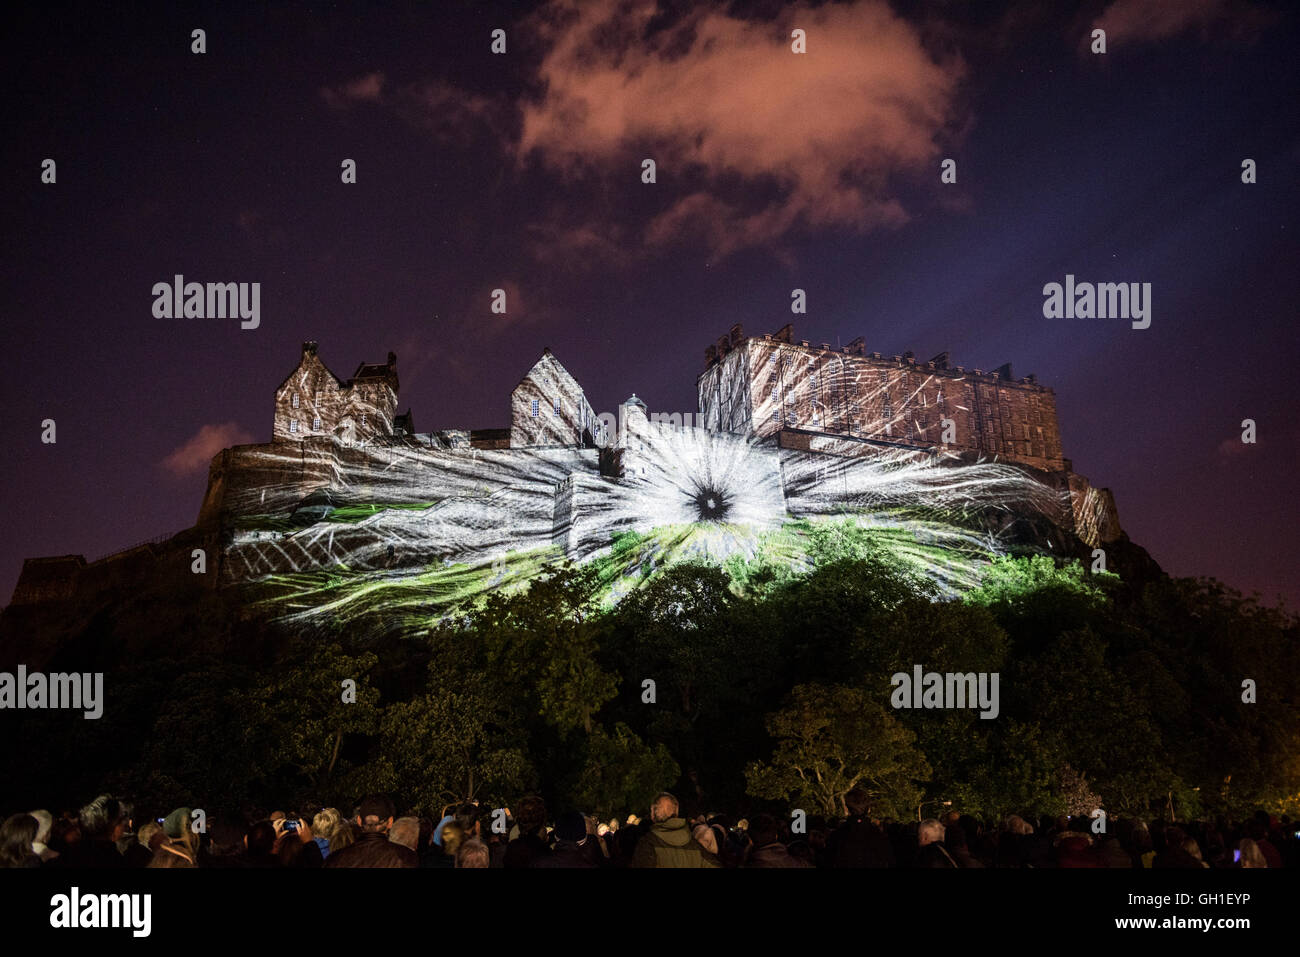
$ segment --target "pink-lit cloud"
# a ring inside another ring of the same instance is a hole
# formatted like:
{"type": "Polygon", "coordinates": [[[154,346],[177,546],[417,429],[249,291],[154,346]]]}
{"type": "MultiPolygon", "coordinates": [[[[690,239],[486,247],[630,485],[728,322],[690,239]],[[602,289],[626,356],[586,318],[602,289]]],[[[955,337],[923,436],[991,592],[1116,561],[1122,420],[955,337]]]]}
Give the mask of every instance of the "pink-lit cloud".
{"type": "Polygon", "coordinates": [[[176,477],[181,478],[207,471],[211,458],[218,452],[230,446],[253,443],[253,436],[233,422],[221,424],[204,424],[196,434],[165,457],[160,463],[161,467],[176,477]]]}
{"type": "Polygon", "coordinates": [[[345,109],[357,103],[380,101],[385,81],[384,73],[373,72],[332,87],[321,88],[321,96],[328,105],[336,109],[345,109]]]}
{"type": "MultiPolygon", "coordinates": [[[[649,249],[692,235],[702,238],[718,257],[745,247],[776,244],[799,228],[844,228],[860,231],[903,224],[909,217],[897,194],[895,178],[937,175],[940,145],[956,120],[956,100],[964,69],[957,57],[938,57],[928,50],[918,29],[879,2],[787,8],[775,21],[742,20],[718,10],[693,11],[666,28],[650,30],[658,6],[603,0],[554,0],[530,24],[549,44],[537,73],[542,95],[524,104],[516,155],[520,163],[538,162],[567,179],[613,174],[637,177],[643,156],[656,159],[659,183],[692,183],[687,191],[659,185],[672,198],[643,228],[640,240],[649,249]],[[791,52],[791,30],[807,32],[807,54],[791,52]]],[[[586,248],[596,247],[608,228],[596,221],[575,232],[586,248]]]]}
{"type": "Polygon", "coordinates": [[[1092,26],[1106,30],[1107,45],[1155,41],[1165,40],[1190,31],[1198,31],[1203,40],[1212,39],[1216,33],[1223,37],[1244,38],[1252,35],[1274,20],[1273,15],[1258,5],[1241,0],[1114,0],[1092,26]]]}

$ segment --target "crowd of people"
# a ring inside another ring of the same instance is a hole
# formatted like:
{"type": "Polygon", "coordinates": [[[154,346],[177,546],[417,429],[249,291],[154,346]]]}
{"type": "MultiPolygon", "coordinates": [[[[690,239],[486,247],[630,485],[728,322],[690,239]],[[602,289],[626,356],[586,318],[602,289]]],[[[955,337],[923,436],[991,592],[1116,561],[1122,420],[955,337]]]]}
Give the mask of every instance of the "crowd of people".
{"type": "Polygon", "coordinates": [[[846,815],[838,819],[794,814],[788,819],[762,813],[743,820],[685,805],[667,791],[655,797],[644,820],[635,815],[604,822],[573,809],[552,818],[542,797],[528,794],[511,811],[464,803],[448,806],[440,817],[400,816],[389,796],[368,795],[347,815],[332,807],[273,812],[250,822],[181,807],[160,818],[139,819],[131,804],[107,794],[57,817],[45,809],[11,815],[0,828],[0,867],[99,868],[458,867],[462,868],[737,867],[766,868],[1272,868],[1300,866],[1300,833],[1295,822],[1260,811],[1241,823],[1224,820],[1170,823],[1121,818],[1103,822],[1063,816],[1036,821],[1013,814],[995,826],[956,811],[918,822],[880,821],[871,816],[869,794],[857,788],[845,796],[846,815]]]}

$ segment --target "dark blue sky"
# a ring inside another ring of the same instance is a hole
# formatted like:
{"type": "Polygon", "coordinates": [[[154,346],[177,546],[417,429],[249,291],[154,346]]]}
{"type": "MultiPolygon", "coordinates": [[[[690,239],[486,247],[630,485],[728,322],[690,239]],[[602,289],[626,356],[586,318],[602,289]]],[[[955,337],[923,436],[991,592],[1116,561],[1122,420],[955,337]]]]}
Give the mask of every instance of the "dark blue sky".
{"type": "Polygon", "coordinates": [[[602,21],[604,2],[565,19],[559,6],[470,3],[357,12],[320,5],[244,13],[218,8],[182,13],[30,9],[14,18],[3,68],[7,93],[0,340],[5,356],[0,589],[7,597],[25,555],[102,554],[193,523],[207,472],[172,455],[200,436],[270,440],[272,394],[309,338],[339,376],[396,350],[403,395],[419,429],[506,426],[509,391],[548,345],[603,412],[635,390],[654,410],[693,411],[704,346],[736,322],[763,333],[794,319],[796,337],[835,343],[865,335],[868,350],[926,357],[947,349],[956,363],[990,370],[1005,361],[1056,389],[1063,445],[1078,472],[1114,491],[1124,529],[1174,575],[1206,575],[1298,605],[1296,471],[1300,431],[1293,379],[1300,261],[1297,19],[1280,5],[1201,2],[1184,21],[1147,15],[1148,2],[987,6],[971,16],[962,4],[745,5],[602,21]],[[241,331],[236,321],[154,319],[150,287],[178,273],[197,281],[261,281],[261,328],[241,331]],[[1152,283],[1153,320],[1145,331],[1118,320],[1044,319],[1042,287],[1070,273],[1080,280],[1152,283]],[[851,96],[819,95],[821,79],[791,70],[844,74],[851,96]],[[810,52],[793,68],[785,36],[805,23],[810,52]],[[1090,55],[1085,40],[1094,23],[1110,25],[1108,53],[1090,55]],[[491,56],[488,32],[508,29],[508,55],[491,56]],[[510,314],[490,314],[488,293],[508,289],[510,314]],[[958,160],[958,184],[939,184],[940,158],[958,160]],[[809,315],[789,315],[793,287],[808,291],[809,315]],[[641,157],[657,157],[658,183],[640,183],[641,157]],[[358,184],[340,184],[342,158],[357,159],[358,184]],[[207,29],[208,53],[190,54],[192,28],[207,29]],[[1258,161],[1258,184],[1241,184],[1241,160],[1258,161]],[[1239,442],[1243,418],[1258,422],[1258,444],[1239,442]],[[43,158],[57,160],[57,184],[39,183],[43,158]],[[42,419],[58,422],[58,444],[40,443],[42,419]]]}

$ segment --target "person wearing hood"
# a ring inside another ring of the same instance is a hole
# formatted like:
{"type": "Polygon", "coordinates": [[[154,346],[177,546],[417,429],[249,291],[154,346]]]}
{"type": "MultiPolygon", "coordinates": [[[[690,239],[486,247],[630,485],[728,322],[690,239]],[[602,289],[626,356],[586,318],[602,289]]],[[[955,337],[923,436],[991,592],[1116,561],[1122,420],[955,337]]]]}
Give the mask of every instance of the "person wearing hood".
{"type": "Polygon", "coordinates": [[[569,811],[557,820],[554,832],[555,842],[549,850],[544,850],[532,858],[531,868],[594,868],[598,865],[593,853],[593,840],[589,834],[586,819],[579,811],[569,811]]]}
{"type": "Polygon", "coordinates": [[[651,828],[637,842],[631,866],[639,868],[716,868],[721,866],[716,855],[709,853],[692,834],[686,820],[679,815],[678,800],[669,792],[662,792],[652,802],[650,812],[651,828]]]}
{"type": "Polygon", "coordinates": [[[146,866],[150,868],[191,868],[196,866],[199,840],[191,825],[192,812],[190,808],[182,807],[173,810],[161,824],[166,840],[157,846],[150,863],[146,866]]]}

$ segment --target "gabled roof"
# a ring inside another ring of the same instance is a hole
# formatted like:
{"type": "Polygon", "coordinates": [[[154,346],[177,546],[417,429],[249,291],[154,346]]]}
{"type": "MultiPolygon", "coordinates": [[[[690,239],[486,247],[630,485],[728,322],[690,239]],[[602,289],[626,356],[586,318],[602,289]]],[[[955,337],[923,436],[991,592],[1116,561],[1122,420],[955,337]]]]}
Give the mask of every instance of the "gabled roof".
{"type": "Polygon", "coordinates": [[[579,392],[583,392],[581,385],[576,380],[554,356],[548,347],[543,350],[542,356],[512,390],[512,394],[536,373],[540,371],[562,380],[566,385],[570,385],[579,392]]]}
{"type": "Polygon", "coordinates": [[[299,362],[281,382],[274,391],[278,394],[302,368],[309,358],[314,358],[334,380],[341,388],[346,386],[345,382],[338,377],[319,357],[314,350],[309,351],[304,349],[299,362]]]}

